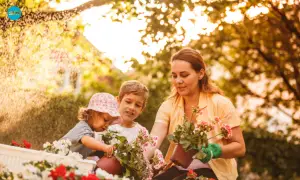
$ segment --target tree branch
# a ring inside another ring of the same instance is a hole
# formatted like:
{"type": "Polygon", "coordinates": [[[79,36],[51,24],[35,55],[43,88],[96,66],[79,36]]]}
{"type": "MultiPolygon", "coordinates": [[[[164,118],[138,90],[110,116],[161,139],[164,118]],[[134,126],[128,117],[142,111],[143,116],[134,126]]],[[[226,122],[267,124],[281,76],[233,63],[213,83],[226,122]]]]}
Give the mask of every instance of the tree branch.
{"type": "Polygon", "coordinates": [[[249,87],[239,79],[238,78],[234,79],[237,80],[240,84],[242,87],[242,88],[246,89],[248,94],[251,96],[256,97],[262,99],[264,99],[266,104],[272,106],[276,107],[277,109],[283,113],[288,116],[295,122],[298,120],[294,118],[293,115],[292,115],[287,112],[282,108],[281,108],[279,104],[275,103],[272,99],[271,101],[268,96],[263,96],[256,93],[249,89],[249,87]]]}
{"type": "Polygon", "coordinates": [[[283,70],[280,66],[279,64],[274,62],[273,59],[268,56],[263,52],[262,51],[260,48],[256,48],[256,49],[259,53],[265,60],[271,64],[275,65],[277,71],[279,71],[279,73],[283,80],[287,86],[294,94],[298,100],[300,100],[300,96],[295,88],[290,84],[289,80],[286,76],[283,70]]]}
{"type": "Polygon", "coordinates": [[[77,15],[81,12],[90,8],[93,7],[101,6],[111,1],[107,0],[93,0],[78,6],[71,9],[60,11],[48,11],[28,12],[29,13],[23,12],[24,15],[24,13],[26,14],[19,19],[20,20],[14,21],[10,20],[6,17],[2,18],[0,18],[0,28],[4,31],[8,28],[14,26],[23,26],[37,24],[44,22],[50,21],[54,21],[67,20],[77,15]]]}
{"type": "Polygon", "coordinates": [[[284,13],[282,13],[276,6],[275,7],[271,1],[269,2],[271,3],[269,3],[274,11],[279,14],[279,15],[283,21],[287,29],[291,31],[293,34],[294,32],[299,39],[300,37],[300,33],[294,25],[293,22],[290,22],[284,13]]]}
{"type": "MultiPolygon", "coordinates": [[[[278,71],[284,82],[287,86],[289,90],[290,89],[293,92],[296,98],[296,99],[300,100],[300,95],[294,87],[290,84],[289,80],[284,73],[283,68],[281,68],[279,64],[275,62],[273,58],[264,53],[260,48],[261,47],[255,47],[254,49],[258,51],[258,53],[262,56],[265,61],[272,65],[275,65],[277,71],[278,71]]],[[[250,36],[248,39],[249,43],[255,45],[254,41],[253,41],[250,36]]]]}
{"type": "Polygon", "coordinates": [[[297,62],[293,60],[292,63],[292,64],[294,71],[294,77],[296,81],[296,89],[299,94],[300,94],[300,75],[297,62]]]}

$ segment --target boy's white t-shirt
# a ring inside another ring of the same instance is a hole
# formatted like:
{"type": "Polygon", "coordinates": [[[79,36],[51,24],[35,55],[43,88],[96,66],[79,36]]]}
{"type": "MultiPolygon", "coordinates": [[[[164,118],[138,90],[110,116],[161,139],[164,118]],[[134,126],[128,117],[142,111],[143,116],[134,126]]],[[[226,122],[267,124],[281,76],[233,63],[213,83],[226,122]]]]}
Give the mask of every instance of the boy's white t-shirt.
{"type": "Polygon", "coordinates": [[[120,135],[126,137],[128,142],[130,143],[136,139],[139,133],[139,132],[142,128],[142,126],[140,124],[136,123],[135,122],[134,126],[129,128],[121,126],[120,124],[115,124],[108,127],[108,130],[115,131],[119,132],[120,135]]]}

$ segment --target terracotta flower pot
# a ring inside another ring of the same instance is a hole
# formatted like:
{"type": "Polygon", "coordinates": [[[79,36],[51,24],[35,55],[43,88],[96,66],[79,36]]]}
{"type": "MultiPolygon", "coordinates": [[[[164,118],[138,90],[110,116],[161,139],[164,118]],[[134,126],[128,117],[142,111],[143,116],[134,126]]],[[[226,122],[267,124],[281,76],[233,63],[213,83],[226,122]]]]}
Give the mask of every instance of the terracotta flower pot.
{"type": "Polygon", "coordinates": [[[197,152],[196,150],[190,150],[186,152],[183,148],[181,144],[177,144],[171,157],[171,161],[175,164],[180,166],[184,168],[186,168],[190,165],[193,160],[192,156],[193,157],[197,152]]]}
{"type": "Polygon", "coordinates": [[[122,167],[120,163],[117,158],[113,156],[112,157],[108,157],[104,156],[102,158],[97,161],[97,167],[100,168],[113,175],[121,175],[122,171],[122,167]]]}

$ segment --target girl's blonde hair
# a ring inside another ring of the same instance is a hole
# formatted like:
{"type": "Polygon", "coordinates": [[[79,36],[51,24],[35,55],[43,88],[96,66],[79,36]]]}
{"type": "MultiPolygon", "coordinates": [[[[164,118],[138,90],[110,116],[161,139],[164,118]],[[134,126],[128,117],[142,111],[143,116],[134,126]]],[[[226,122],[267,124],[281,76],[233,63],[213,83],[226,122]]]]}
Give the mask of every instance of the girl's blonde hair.
{"type": "MultiPolygon", "coordinates": [[[[198,51],[191,48],[183,48],[172,56],[171,58],[171,62],[178,60],[184,61],[190,63],[193,69],[197,72],[199,72],[202,68],[205,72],[206,70],[206,66],[203,59],[201,55],[198,51]]],[[[213,93],[222,94],[224,93],[216,86],[211,83],[208,76],[207,77],[206,71],[204,77],[200,80],[199,81],[199,88],[201,92],[210,93],[215,94],[213,93]]],[[[175,88],[173,86],[171,94],[168,98],[175,97],[179,96],[175,88]]]]}
{"type": "Polygon", "coordinates": [[[88,119],[90,115],[91,111],[86,108],[82,107],[80,109],[79,107],[77,118],[80,120],[88,120],[88,119]]]}

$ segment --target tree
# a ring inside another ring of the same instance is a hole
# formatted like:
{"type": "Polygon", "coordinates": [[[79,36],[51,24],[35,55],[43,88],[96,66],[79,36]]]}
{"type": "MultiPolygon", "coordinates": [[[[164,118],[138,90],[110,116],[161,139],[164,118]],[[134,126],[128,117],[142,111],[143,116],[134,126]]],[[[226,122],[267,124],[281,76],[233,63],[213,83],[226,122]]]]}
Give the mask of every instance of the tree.
{"type": "MultiPolygon", "coordinates": [[[[174,1],[156,1],[152,4],[137,5],[144,8],[145,12],[136,17],[143,16],[148,23],[144,33],[144,39],[151,37],[153,42],[162,41],[167,41],[163,51],[154,57],[146,53],[149,59],[155,59],[154,61],[159,61],[158,66],[162,64],[160,72],[169,72],[165,65],[168,63],[172,51],[182,47],[182,40],[187,39],[184,27],[179,28],[175,26],[180,22],[180,18],[185,10],[193,11],[197,7],[202,7],[203,11],[203,15],[207,15],[210,21],[216,24],[215,30],[209,34],[199,34],[199,39],[191,42],[189,46],[200,50],[208,64],[218,64],[229,73],[229,77],[224,76],[218,81],[218,85],[234,100],[238,95],[247,99],[251,97],[263,100],[263,102],[256,111],[257,117],[265,116],[267,120],[271,115],[266,114],[266,108],[274,107],[290,116],[295,124],[300,124],[299,104],[300,96],[300,78],[299,74],[300,64],[299,51],[300,53],[300,24],[297,15],[300,12],[296,1],[292,3],[287,1],[273,1],[255,0],[246,2],[232,1],[190,1],[186,0],[174,1]],[[242,16],[241,20],[233,23],[226,21],[226,16],[231,12],[239,12],[242,16]],[[255,7],[259,7],[267,9],[268,13],[261,13],[254,17],[248,12],[255,7]],[[258,91],[256,83],[266,81],[261,87],[262,91],[258,91]],[[165,51],[171,52],[167,56],[165,51]],[[159,55],[163,54],[163,58],[159,55]]],[[[133,7],[137,8],[136,4],[130,4],[127,8],[123,8],[119,13],[130,17],[135,15],[132,11],[133,7]]],[[[196,22],[198,17],[191,17],[190,22],[196,22]]],[[[146,66],[153,67],[153,61],[150,60],[146,66]]],[[[249,117],[249,113],[245,113],[245,118],[249,117]]],[[[152,70],[154,75],[157,69],[152,70]]]]}

